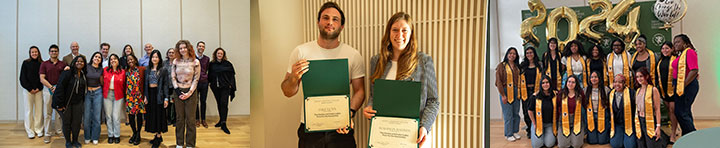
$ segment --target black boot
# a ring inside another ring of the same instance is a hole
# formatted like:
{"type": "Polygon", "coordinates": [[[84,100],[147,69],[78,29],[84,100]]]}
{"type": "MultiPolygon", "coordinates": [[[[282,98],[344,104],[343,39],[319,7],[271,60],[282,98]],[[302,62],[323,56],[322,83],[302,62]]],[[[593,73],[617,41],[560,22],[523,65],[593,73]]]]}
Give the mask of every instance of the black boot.
{"type": "Polygon", "coordinates": [[[221,128],[226,134],[230,134],[230,132],[228,128],[227,127],[226,123],[222,123],[221,128]]]}
{"type": "Polygon", "coordinates": [[[142,134],[138,133],[136,134],[136,138],[133,144],[134,145],[139,145],[139,144],[141,141],[141,135],[142,134]]]}
{"type": "Polygon", "coordinates": [[[134,134],[130,137],[128,142],[131,144],[133,144],[135,142],[136,134],[137,133],[132,133],[134,134]]]}

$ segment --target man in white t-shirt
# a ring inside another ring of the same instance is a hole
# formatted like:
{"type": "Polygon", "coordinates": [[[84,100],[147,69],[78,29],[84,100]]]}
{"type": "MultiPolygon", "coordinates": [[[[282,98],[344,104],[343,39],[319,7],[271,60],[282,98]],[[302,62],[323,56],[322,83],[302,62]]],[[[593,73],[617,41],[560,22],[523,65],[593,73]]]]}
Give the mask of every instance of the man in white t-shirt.
{"type": "MultiPolygon", "coordinates": [[[[283,93],[287,97],[291,97],[297,94],[301,80],[303,74],[307,72],[309,64],[308,60],[331,59],[335,59],[348,58],[349,71],[353,92],[350,101],[350,113],[353,117],[356,111],[360,108],[364,101],[365,97],[364,83],[365,73],[364,59],[357,50],[345,44],[339,42],[338,37],[344,26],[345,18],[343,12],[335,2],[326,2],[319,10],[317,24],[320,34],[317,40],[308,42],[298,46],[292,52],[290,57],[286,75],[281,85],[283,93]]],[[[340,128],[333,132],[305,133],[303,119],[301,119],[301,123],[298,130],[299,142],[298,147],[356,147],[352,128],[340,128]]],[[[354,127],[352,121],[350,127],[354,127]]]]}

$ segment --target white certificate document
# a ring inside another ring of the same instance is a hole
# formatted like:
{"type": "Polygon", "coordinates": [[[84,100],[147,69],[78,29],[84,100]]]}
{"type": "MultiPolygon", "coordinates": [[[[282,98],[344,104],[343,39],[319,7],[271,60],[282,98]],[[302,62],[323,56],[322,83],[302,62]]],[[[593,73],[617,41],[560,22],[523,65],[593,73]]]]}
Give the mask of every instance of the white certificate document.
{"type": "Polygon", "coordinates": [[[419,124],[418,120],[409,118],[385,117],[376,116],[372,119],[368,146],[374,148],[417,148],[418,128],[419,124]]]}
{"type": "Polygon", "coordinates": [[[334,96],[323,96],[309,97],[304,100],[304,108],[305,124],[306,130],[310,132],[319,131],[333,131],[339,128],[344,127],[349,127],[350,123],[350,119],[349,98],[345,95],[336,95],[334,96]]]}

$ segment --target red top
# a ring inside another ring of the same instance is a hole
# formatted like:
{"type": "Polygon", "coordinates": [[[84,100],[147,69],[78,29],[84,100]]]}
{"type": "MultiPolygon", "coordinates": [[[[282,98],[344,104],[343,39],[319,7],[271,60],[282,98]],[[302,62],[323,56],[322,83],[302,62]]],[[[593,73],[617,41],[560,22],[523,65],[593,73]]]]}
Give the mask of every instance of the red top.
{"type": "Polygon", "coordinates": [[[109,66],[105,68],[103,76],[103,97],[106,99],[110,88],[109,86],[112,79],[113,82],[113,87],[115,95],[115,100],[119,100],[124,98],[125,94],[125,71],[122,69],[118,69],[117,71],[113,71],[111,67],[109,66]],[[114,79],[111,78],[113,78],[114,75],[114,79]]]}
{"type": "Polygon", "coordinates": [[[42,63],[40,67],[39,74],[45,74],[45,79],[52,85],[56,85],[59,78],[61,72],[62,72],[66,65],[64,62],[58,60],[57,62],[53,64],[50,59],[42,63]]]}
{"type": "MultiPolygon", "coordinates": [[[[687,76],[688,73],[692,70],[699,69],[698,62],[698,56],[695,50],[693,49],[686,49],[688,50],[686,56],[686,68],[685,75],[687,76]]],[[[674,80],[675,79],[677,79],[678,75],[678,63],[680,58],[679,57],[672,61],[673,72],[672,72],[674,80]]]]}
{"type": "MultiPolygon", "coordinates": [[[[568,108],[568,114],[574,114],[575,112],[575,108],[578,107],[576,102],[576,98],[577,98],[579,94],[575,93],[577,94],[573,97],[566,97],[568,98],[567,102],[568,108]]],[[[557,114],[561,116],[562,116],[562,99],[558,98],[556,101],[557,105],[558,105],[557,110],[557,114]]]]}

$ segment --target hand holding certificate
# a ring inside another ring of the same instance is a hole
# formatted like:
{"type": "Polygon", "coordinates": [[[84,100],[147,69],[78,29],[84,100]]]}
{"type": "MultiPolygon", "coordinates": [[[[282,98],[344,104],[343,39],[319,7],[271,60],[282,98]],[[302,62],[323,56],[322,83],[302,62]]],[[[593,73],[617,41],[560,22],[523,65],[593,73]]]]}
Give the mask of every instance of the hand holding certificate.
{"type": "Polygon", "coordinates": [[[414,148],[418,148],[418,141],[419,127],[421,82],[406,81],[386,80],[379,79],[375,81],[373,106],[377,111],[376,116],[372,118],[368,147],[382,148],[384,147],[393,148],[403,147],[414,148]]]}
{"type": "Polygon", "coordinates": [[[418,146],[417,142],[419,121],[416,119],[403,118],[391,117],[382,117],[378,116],[373,118],[370,132],[369,147],[374,148],[417,148],[418,146]]]}
{"type": "Polygon", "coordinates": [[[346,127],[350,127],[349,100],[347,96],[343,95],[339,95],[335,96],[327,96],[309,97],[304,100],[305,110],[305,121],[307,131],[324,131],[335,130],[339,128],[346,127]]]}
{"type": "MultiPolygon", "coordinates": [[[[330,59],[328,60],[310,60],[309,65],[310,69],[304,74],[302,82],[304,97],[304,121],[307,132],[318,132],[333,131],[343,128],[351,128],[350,114],[349,85],[348,59],[330,59]]],[[[345,133],[339,131],[337,133],[345,133]]]]}

